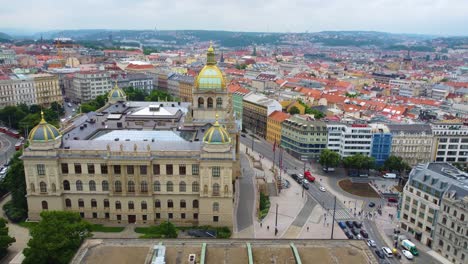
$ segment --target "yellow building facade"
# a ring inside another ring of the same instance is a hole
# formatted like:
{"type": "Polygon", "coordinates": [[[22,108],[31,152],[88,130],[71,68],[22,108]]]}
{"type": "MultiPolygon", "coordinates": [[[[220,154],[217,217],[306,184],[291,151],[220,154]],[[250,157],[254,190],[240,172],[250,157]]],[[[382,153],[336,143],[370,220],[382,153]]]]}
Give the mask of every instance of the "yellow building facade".
{"type": "Polygon", "coordinates": [[[63,100],[61,91],[60,89],[58,77],[54,75],[48,74],[34,74],[30,76],[33,78],[35,90],[35,95],[37,104],[45,107],[49,107],[52,102],[57,102],[61,104],[63,100]]]}
{"type": "Polygon", "coordinates": [[[282,122],[288,118],[290,117],[290,115],[286,113],[279,111],[274,111],[269,117],[268,115],[267,124],[267,134],[266,138],[268,142],[272,143],[276,142],[276,145],[279,145],[281,141],[281,136],[282,122]]]}

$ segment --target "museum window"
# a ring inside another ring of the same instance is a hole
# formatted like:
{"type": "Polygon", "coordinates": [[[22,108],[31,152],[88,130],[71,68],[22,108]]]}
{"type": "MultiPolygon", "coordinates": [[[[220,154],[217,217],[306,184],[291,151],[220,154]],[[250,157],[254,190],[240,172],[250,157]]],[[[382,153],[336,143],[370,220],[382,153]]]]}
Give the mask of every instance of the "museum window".
{"type": "Polygon", "coordinates": [[[155,200],[155,208],[160,208],[161,206],[161,204],[160,200],[155,200]]]}
{"type": "Polygon", "coordinates": [[[168,213],[168,217],[169,219],[173,219],[173,213],[168,213]]]}
{"type": "Polygon", "coordinates": [[[220,194],[220,185],[218,183],[214,183],[213,186],[212,195],[215,196],[219,196],[220,194]]]}
{"type": "Polygon", "coordinates": [[[68,180],[64,180],[63,182],[63,186],[64,190],[70,190],[70,184],[68,180]]]}
{"type": "Polygon", "coordinates": [[[170,198],[167,202],[167,207],[169,208],[173,208],[174,206],[173,202],[170,198]]]}
{"type": "Polygon", "coordinates": [[[99,215],[95,212],[93,212],[92,215],[93,218],[97,218],[98,216],[99,215]]]}
{"type": "Polygon", "coordinates": [[[154,192],[160,192],[160,183],[159,181],[155,181],[153,185],[154,192]]]}
{"type": "Polygon", "coordinates": [[[198,100],[198,108],[203,108],[204,106],[204,99],[201,97],[199,97],[198,100]]]}
{"type": "Polygon", "coordinates": [[[132,181],[128,181],[128,186],[127,184],[128,192],[135,192],[135,183],[132,181]]]}
{"type": "Polygon", "coordinates": [[[95,168],[94,164],[87,164],[88,175],[89,174],[95,174],[95,168]]]}
{"type": "Polygon", "coordinates": [[[91,202],[91,206],[92,208],[96,208],[97,206],[97,201],[94,199],[92,199],[91,202]]]}
{"type": "Polygon", "coordinates": [[[108,199],[104,199],[103,204],[104,208],[109,208],[110,207],[110,203],[108,199]]]}
{"type": "Polygon", "coordinates": [[[96,191],[96,184],[94,180],[90,180],[92,181],[89,181],[89,191],[96,191]]]}
{"type": "Polygon", "coordinates": [[[198,218],[198,213],[194,213],[193,215],[193,219],[197,220],[198,218]]]}
{"type": "Polygon", "coordinates": [[[121,202],[120,201],[116,201],[115,204],[116,210],[121,210],[121,202]]]}
{"type": "Polygon", "coordinates": [[[134,210],[134,205],[133,201],[129,201],[128,204],[128,209],[130,210],[134,210]]]}
{"type": "Polygon", "coordinates": [[[43,211],[44,210],[48,210],[48,205],[47,201],[43,201],[41,202],[42,206],[43,211]]]}
{"type": "Polygon", "coordinates": [[[220,177],[220,167],[218,166],[214,166],[216,167],[212,167],[212,177],[220,177]]]}
{"type": "Polygon", "coordinates": [[[160,213],[156,213],[155,215],[156,219],[160,219],[161,218],[161,214],[160,213]]]}
{"type": "Polygon", "coordinates": [[[127,170],[127,174],[132,175],[134,174],[134,166],[132,165],[128,165],[126,166],[127,170]]]}
{"type": "Polygon", "coordinates": [[[121,166],[119,165],[113,165],[114,170],[114,174],[121,174],[121,166]]]}
{"type": "Polygon", "coordinates": [[[218,222],[219,220],[219,216],[213,216],[213,222],[218,222]]]}
{"type": "Polygon", "coordinates": [[[122,192],[122,185],[120,181],[116,181],[115,184],[115,192],[122,192]]]}
{"type": "Polygon", "coordinates": [[[160,175],[160,165],[158,164],[153,164],[153,174],[156,175],[160,175]]]}
{"type": "Polygon", "coordinates": [[[45,175],[45,165],[43,164],[37,164],[36,169],[37,167],[37,174],[41,176],[45,175]]]}
{"type": "Polygon", "coordinates": [[[192,205],[192,206],[194,209],[199,208],[199,201],[197,200],[193,200],[192,205]]]}
{"type": "Polygon", "coordinates": [[[207,100],[207,108],[213,108],[213,100],[210,96],[207,100]]]}
{"type": "Polygon", "coordinates": [[[109,186],[108,181],[104,180],[103,182],[102,180],[102,191],[108,191],[109,190],[109,186]]]}
{"type": "Polygon", "coordinates": [[[101,169],[101,174],[108,174],[108,166],[106,164],[102,164],[100,165],[101,169]]]}
{"type": "Polygon", "coordinates": [[[142,181],[140,184],[140,191],[143,193],[147,193],[148,191],[148,185],[146,181],[142,181]]]}
{"type": "Polygon", "coordinates": [[[143,175],[147,175],[147,166],[145,165],[140,165],[140,174],[143,175]]]}
{"type": "Polygon", "coordinates": [[[122,215],[116,215],[118,221],[120,221],[122,217],[120,216],[122,215]]]}
{"type": "Polygon", "coordinates": [[[186,208],[186,201],[182,199],[180,202],[180,208],[186,208]]]}
{"type": "Polygon", "coordinates": [[[61,168],[62,174],[68,174],[69,172],[68,164],[66,163],[61,163],[61,168]]]}
{"type": "Polygon", "coordinates": [[[181,219],[185,219],[186,218],[186,214],[185,213],[181,213],[181,219]]]}
{"type": "Polygon", "coordinates": [[[147,205],[146,201],[142,201],[141,204],[141,209],[143,210],[147,210],[147,205]]]}
{"type": "Polygon", "coordinates": [[[76,190],[79,191],[83,191],[83,185],[81,180],[77,180],[76,183],[76,190]]]}
{"type": "Polygon", "coordinates": [[[186,175],[186,166],[185,164],[181,164],[180,166],[179,164],[179,175],[186,175]]]}
{"type": "Polygon", "coordinates": [[[166,175],[173,175],[173,165],[171,164],[167,164],[166,167],[166,175]]]}
{"type": "Polygon", "coordinates": [[[186,192],[186,183],[183,181],[182,180],[179,184],[179,192],[186,192]]]}
{"type": "Polygon", "coordinates": [[[222,98],[217,98],[216,101],[216,108],[220,109],[221,107],[222,109],[222,98]]]}
{"type": "Polygon", "coordinates": [[[142,219],[143,221],[147,221],[147,215],[142,215],[142,219]]]}
{"type": "Polygon", "coordinates": [[[83,199],[79,199],[78,202],[78,206],[79,208],[83,208],[84,206],[84,200],[83,199]]]}
{"type": "Polygon", "coordinates": [[[166,191],[169,192],[173,192],[173,183],[170,181],[168,181],[166,187],[166,191]]]}
{"type": "Polygon", "coordinates": [[[72,206],[71,200],[69,199],[65,199],[65,205],[67,208],[71,208],[72,206]]]}
{"type": "Polygon", "coordinates": [[[218,212],[219,210],[219,203],[218,202],[214,202],[213,205],[213,209],[212,207],[213,211],[214,212],[218,212]]]}
{"type": "Polygon", "coordinates": [[[82,172],[81,164],[77,163],[75,163],[74,166],[75,174],[81,174],[82,172]]]}
{"type": "Polygon", "coordinates": [[[40,182],[40,192],[42,193],[46,193],[47,191],[47,186],[45,182],[40,182]]]}
{"type": "Polygon", "coordinates": [[[199,175],[199,164],[192,164],[192,175],[199,175]]]}
{"type": "Polygon", "coordinates": [[[199,183],[197,182],[193,182],[192,185],[192,192],[199,192],[199,183]]]}

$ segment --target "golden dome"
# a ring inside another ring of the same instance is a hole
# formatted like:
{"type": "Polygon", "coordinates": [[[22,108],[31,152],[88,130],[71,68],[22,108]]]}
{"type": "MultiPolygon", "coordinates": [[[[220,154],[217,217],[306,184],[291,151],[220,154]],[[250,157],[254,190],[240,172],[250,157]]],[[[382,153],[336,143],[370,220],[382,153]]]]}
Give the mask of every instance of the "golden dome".
{"type": "Polygon", "coordinates": [[[47,123],[44,118],[44,114],[41,110],[41,118],[42,116],[40,123],[32,129],[29,135],[29,140],[32,142],[42,142],[53,141],[61,137],[61,134],[57,128],[52,125],[47,123]]]}
{"type": "Polygon", "coordinates": [[[213,47],[211,43],[207,53],[207,62],[205,67],[201,70],[196,79],[195,86],[198,89],[225,89],[226,85],[224,77],[221,71],[216,65],[215,55],[213,47]]]}
{"type": "MultiPolygon", "coordinates": [[[[231,138],[229,134],[224,127],[219,124],[217,119],[214,125],[207,130],[203,138],[203,142],[209,144],[227,144],[231,143],[231,138]]],[[[216,115],[216,120],[218,116],[219,115],[216,115]]]]}
{"type": "Polygon", "coordinates": [[[120,88],[119,88],[117,84],[117,80],[116,79],[114,88],[108,93],[108,98],[110,102],[113,102],[126,101],[126,95],[124,91],[120,88]]]}

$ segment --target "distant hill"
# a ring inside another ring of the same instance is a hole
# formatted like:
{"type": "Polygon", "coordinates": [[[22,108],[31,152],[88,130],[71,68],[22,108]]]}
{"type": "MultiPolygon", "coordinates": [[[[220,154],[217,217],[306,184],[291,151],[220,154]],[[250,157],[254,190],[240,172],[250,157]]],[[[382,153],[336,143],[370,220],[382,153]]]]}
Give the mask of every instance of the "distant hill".
{"type": "Polygon", "coordinates": [[[0,42],[9,42],[13,39],[10,35],[0,32],[0,42]]]}

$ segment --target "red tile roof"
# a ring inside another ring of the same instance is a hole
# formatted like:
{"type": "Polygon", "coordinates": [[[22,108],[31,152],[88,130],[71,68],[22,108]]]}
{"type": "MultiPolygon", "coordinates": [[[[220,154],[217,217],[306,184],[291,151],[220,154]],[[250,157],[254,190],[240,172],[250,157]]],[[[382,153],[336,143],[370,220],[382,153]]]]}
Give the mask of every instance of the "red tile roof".
{"type": "Polygon", "coordinates": [[[268,117],[269,118],[276,121],[281,122],[282,122],[290,117],[291,115],[287,113],[285,113],[281,111],[275,110],[277,111],[272,112],[268,117]]]}

